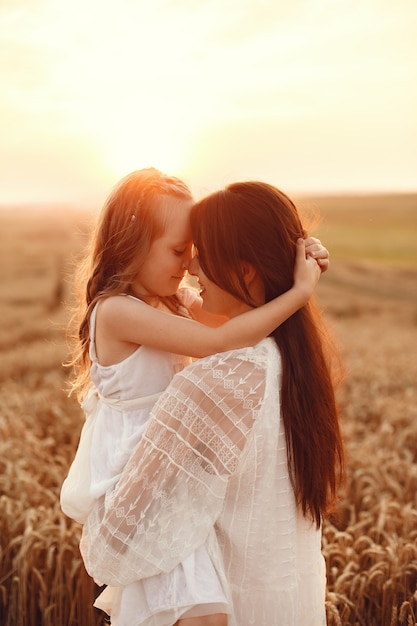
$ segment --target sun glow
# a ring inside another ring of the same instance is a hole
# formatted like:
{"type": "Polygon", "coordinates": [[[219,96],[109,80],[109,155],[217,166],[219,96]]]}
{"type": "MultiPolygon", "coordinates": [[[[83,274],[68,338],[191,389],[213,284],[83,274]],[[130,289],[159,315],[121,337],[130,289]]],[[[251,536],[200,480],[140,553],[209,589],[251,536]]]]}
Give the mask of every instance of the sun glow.
{"type": "Polygon", "coordinates": [[[155,166],[162,170],[169,172],[175,172],[183,168],[185,156],[184,145],[186,121],[183,117],[181,110],[175,112],[171,109],[169,118],[165,113],[163,107],[156,102],[141,102],[140,97],[132,97],[129,103],[124,103],[121,111],[117,112],[117,104],[109,103],[106,110],[102,111],[94,123],[94,129],[96,133],[98,143],[103,146],[109,168],[119,176],[139,167],[155,166]]]}
{"type": "Polygon", "coordinates": [[[190,0],[108,0],[75,0],[70,4],[47,0],[28,0],[4,0],[0,7],[1,80],[0,85],[0,204],[15,196],[28,201],[98,197],[121,176],[134,169],[151,165],[184,178],[199,192],[238,178],[255,177],[272,182],[289,191],[415,190],[417,79],[415,24],[417,19],[417,5],[414,0],[400,0],[394,5],[386,0],[357,3],[336,3],[331,0],[295,0],[291,3],[245,0],[194,2],[190,0]]]}
{"type": "Polygon", "coordinates": [[[94,7],[100,14],[99,28],[91,32],[94,41],[81,39],[80,44],[70,55],[63,53],[62,63],[55,66],[54,83],[60,91],[69,91],[75,95],[67,105],[75,128],[84,128],[86,135],[90,136],[98,147],[109,170],[120,176],[137,167],[154,165],[167,171],[177,171],[183,167],[187,137],[195,126],[192,111],[187,104],[187,99],[192,99],[191,86],[184,81],[185,53],[181,46],[174,16],[167,11],[162,14],[143,3],[129,5],[129,19],[114,6],[106,10],[101,3],[92,2],[87,5],[91,13],[94,7]],[[166,71],[170,65],[173,71],[166,71]]]}

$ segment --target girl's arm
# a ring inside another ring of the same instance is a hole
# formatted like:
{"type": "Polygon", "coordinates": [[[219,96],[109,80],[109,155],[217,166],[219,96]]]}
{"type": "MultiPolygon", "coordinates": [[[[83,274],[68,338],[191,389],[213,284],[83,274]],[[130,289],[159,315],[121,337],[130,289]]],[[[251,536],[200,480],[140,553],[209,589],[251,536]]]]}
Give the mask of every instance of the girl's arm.
{"type": "MultiPolygon", "coordinates": [[[[308,237],[307,232],[304,230],[305,248],[306,255],[310,255],[316,260],[320,267],[322,274],[329,269],[329,251],[324,247],[319,239],[314,237],[308,237]]],[[[192,307],[193,317],[206,326],[217,327],[226,322],[228,318],[206,311],[202,307],[202,299],[197,298],[192,307]]]]}
{"type": "Polygon", "coordinates": [[[293,287],[285,293],[264,305],[232,318],[216,328],[206,326],[196,321],[163,312],[148,305],[123,296],[116,296],[103,301],[100,307],[97,320],[101,325],[100,335],[126,344],[143,345],[166,351],[198,358],[212,354],[242,347],[255,345],[300,308],[305,305],[311,296],[318,281],[321,271],[315,259],[310,256],[306,257],[304,240],[300,239],[297,244],[297,248],[293,287]]]}

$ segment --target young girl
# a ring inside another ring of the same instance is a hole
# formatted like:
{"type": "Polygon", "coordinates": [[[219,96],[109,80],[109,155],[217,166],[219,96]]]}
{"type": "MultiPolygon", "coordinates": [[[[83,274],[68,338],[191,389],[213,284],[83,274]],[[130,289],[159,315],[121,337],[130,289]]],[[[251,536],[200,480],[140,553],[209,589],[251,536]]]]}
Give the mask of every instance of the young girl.
{"type": "MultiPolygon", "coordinates": [[[[192,256],[192,239],[189,219],[193,201],[189,189],[179,180],[151,169],[134,172],[120,181],[104,205],[94,235],[90,252],[82,267],[80,283],[85,290],[80,302],[79,339],[73,362],[75,369],[73,387],[83,402],[86,418],[75,458],[61,491],[61,507],[67,515],[83,524],[97,499],[115,486],[133,449],[139,441],[155,401],[168,385],[174,374],[191,362],[190,357],[200,357],[226,350],[256,344],[307,302],[320,275],[316,262],[306,255],[306,250],[320,259],[326,268],[327,252],[316,239],[299,245],[293,287],[273,302],[227,321],[227,311],[223,317],[206,313],[201,308],[201,299],[191,289],[179,288],[192,256]]],[[[222,626],[226,624],[227,600],[206,550],[202,546],[169,573],[157,575],[117,589],[107,588],[94,605],[110,613],[113,626],[171,626],[175,623],[184,626],[222,626]]]]}

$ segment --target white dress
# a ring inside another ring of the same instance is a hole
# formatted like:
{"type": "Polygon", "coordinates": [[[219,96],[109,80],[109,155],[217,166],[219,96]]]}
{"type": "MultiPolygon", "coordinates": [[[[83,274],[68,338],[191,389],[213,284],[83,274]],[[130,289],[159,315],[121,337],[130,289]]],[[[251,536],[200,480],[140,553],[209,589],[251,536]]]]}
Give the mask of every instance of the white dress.
{"type": "Polygon", "coordinates": [[[321,530],[303,516],[296,505],[288,471],[285,435],[279,407],[281,366],[280,354],[273,339],[267,338],[253,348],[236,350],[202,359],[177,374],[152,411],[146,430],[127,465],[117,488],[96,504],[84,527],[80,547],[88,572],[99,581],[124,586],[136,577],[146,577],[170,570],[202,544],[206,545],[213,563],[224,569],[232,604],[229,626],[325,626],[325,570],[321,547],[321,530]]]}
{"type": "MultiPolygon", "coordinates": [[[[95,323],[98,303],[92,313],[90,323],[90,356],[92,363],[90,374],[93,385],[83,405],[86,417],[75,458],[62,487],[60,499],[63,512],[80,523],[84,523],[91,509],[98,500],[115,486],[134,448],[141,438],[152,407],[159,396],[166,388],[175,374],[191,362],[190,358],[142,346],[124,360],[114,365],[103,366],[98,362],[95,347],[95,323]]],[[[205,548],[200,546],[196,551],[175,566],[170,573],[152,576],[143,581],[132,580],[127,584],[105,589],[94,605],[111,614],[111,623],[115,626],[172,626],[180,616],[190,616],[228,611],[226,599],[217,575],[205,548]]],[[[191,292],[182,293],[183,301],[187,307],[190,303],[191,292]]]]}

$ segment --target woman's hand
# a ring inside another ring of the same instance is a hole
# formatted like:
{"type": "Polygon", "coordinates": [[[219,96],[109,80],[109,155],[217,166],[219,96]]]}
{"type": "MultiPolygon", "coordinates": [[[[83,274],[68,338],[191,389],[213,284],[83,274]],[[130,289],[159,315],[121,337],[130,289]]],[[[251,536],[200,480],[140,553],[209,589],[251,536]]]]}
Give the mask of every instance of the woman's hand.
{"type": "Polygon", "coordinates": [[[304,231],[305,243],[306,255],[308,255],[315,259],[320,267],[321,271],[324,272],[329,269],[329,254],[328,249],[324,247],[319,239],[314,237],[307,237],[307,233],[304,231]]]}

